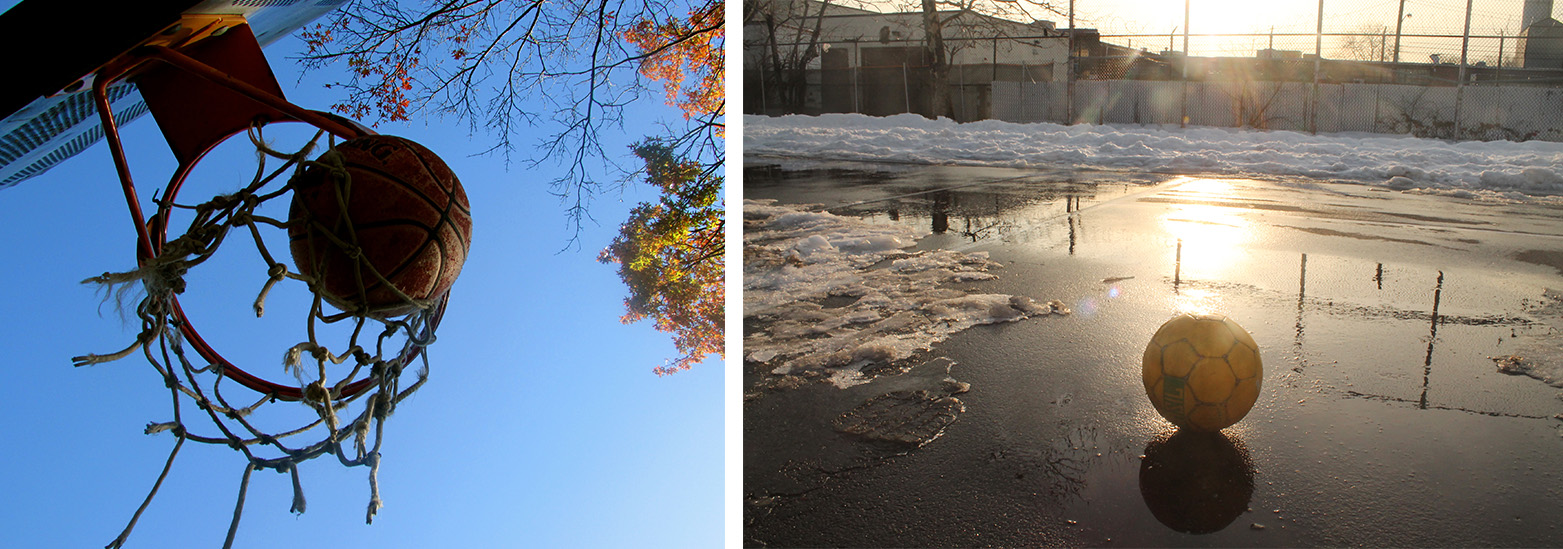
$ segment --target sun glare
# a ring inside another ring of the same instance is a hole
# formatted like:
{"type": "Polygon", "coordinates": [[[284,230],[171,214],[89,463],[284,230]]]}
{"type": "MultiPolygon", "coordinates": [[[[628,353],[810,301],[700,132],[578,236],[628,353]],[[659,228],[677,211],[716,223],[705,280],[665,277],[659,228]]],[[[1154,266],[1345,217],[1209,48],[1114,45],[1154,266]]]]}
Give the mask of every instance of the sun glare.
{"type": "MultiPolygon", "coordinates": [[[[1227,180],[1193,179],[1165,193],[1180,201],[1160,218],[1160,223],[1170,238],[1175,259],[1176,279],[1180,285],[1192,282],[1205,282],[1222,279],[1246,254],[1246,245],[1250,239],[1250,226],[1236,208],[1212,203],[1232,197],[1233,187],[1227,180]]],[[[1179,312],[1207,313],[1214,309],[1220,295],[1206,287],[1198,288],[1179,288],[1175,302],[1179,312]]]]}

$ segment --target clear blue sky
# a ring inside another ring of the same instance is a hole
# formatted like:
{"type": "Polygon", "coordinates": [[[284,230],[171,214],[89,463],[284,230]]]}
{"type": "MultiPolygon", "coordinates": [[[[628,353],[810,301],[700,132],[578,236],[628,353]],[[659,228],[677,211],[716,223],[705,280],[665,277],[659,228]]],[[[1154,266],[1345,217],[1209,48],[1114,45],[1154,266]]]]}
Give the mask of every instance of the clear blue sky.
{"type": "MultiPolygon", "coordinates": [[[[289,477],[266,470],[253,475],[237,547],[269,547],[300,543],[323,547],[710,547],[723,541],[723,364],[715,356],[687,372],[659,379],[650,369],[675,354],[669,339],[648,324],[620,325],[624,289],[612,267],[594,261],[634,204],[655,195],[642,185],[594,203],[581,250],[558,253],[570,235],[559,202],[545,191],[552,172],[473,155],[493,143],[486,134],[470,136],[461,121],[434,118],[376,128],[419,141],[443,157],[462,179],[473,206],[474,243],[432,352],[432,379],[389,420],[379,483],[385,505],[372,526],[362,521],[368,496],[365,468],[344,468],[332,458],[315,459],[301,468],[310,510],[302,515],[289,514],[289,477]]],[[[155,371],[139,355],[94,367],[72,368],[70,356],[115,351],[132,340],[138,328],[120,319],[82,279],[134,267],[134,233],[105,144],[100,143],[51,171],[0,193],[0,257],[8,258],[0,274],[7,316],[7,379],[0,390],[0,541],[0,547],[100,547],[115,537],[149,490],[175,440],[170,434],[143,435],[146,423],[171,419],[169,396],[155,371]]],[[[264,267],[243,240],[230,240],[208,271],[192,277],[184,301],[207,339],[249,370],[282,381],[280,358],[306,311],[285,295],[270,304],[266,320],[257,320],[245,310],[264,280],[264,267]]],[[[222,543],[245,460],[227,447],[186,444],[161,492],[136,528],[130,547],[208,547],[222,543]]],[[[151,116],[122,128],[143,202],[166,181],[175,164],[151,116]]],[[[243,186],[254,172],[253,149],[241,136],[203,163],[186,201],[243,186]]],[[[300,43],[289,37],[266,50],[289,100],[323,110],[337,98],[321,85],[333,75],[311,73],[301,83],[292,56],[300,43]]],[[[653,120],[676,120],[676,111],[648,101],[622,132],[603,135],[615,151],[656,130],[653,120]]],[[[208,422],[188,420],[197,432],[214,434],[208,422]]]]}

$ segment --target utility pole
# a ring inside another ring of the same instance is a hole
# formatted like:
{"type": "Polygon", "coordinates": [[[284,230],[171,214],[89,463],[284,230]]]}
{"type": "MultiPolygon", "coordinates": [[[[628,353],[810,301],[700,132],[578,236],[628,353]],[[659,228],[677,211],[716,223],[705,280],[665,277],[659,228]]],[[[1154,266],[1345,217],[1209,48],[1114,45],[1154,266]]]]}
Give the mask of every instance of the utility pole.
{"type": "Polygon", "coordinates": [[[1467,4],[1462,41],[1461,58],[1458,72],[1457,93],[1454,116],[1454,139],[1460,139],[1461,127],[1461,114],[1463,99],[1463,91],[1466,84],[1467,75],[1468,49],[1473,4],[1474,0],[1467,0],[1467,4]]]}
{"type": "Polygon", "coordinates": [[[1071,126],[1074,122],[1074,99],[1075,82],[1077,66],[1076,33],[1074,15],[1074,0],[1070,0],[1068,17],[1069,21],[1068,56],[1068,64],[1066,78],[1066,117],[1065,124],[1071,126]]]}
{"type": "Polygon", "coordinates": [[[1188,105],[1188,77],[1189,65],[1191,58],[1189,48],[1190,0],[1185,0],[1185,18],[1183,28],[1183,48],[1182,71],[1182,102],[1180,127],[1187,127],[1189,120],[1187,109],[1188,105]]]}
{"type": "Polygon", "coordinates": [[[1399,9],[1397,19],[1397,24],[1396,35],[1394,43],[1394,48],[1393,63],[1400,63],[1400,47],[1402,35],[1403,22],[1406,18],[1404,12],[1405,0],[1399,0],[1399,9]]]}
{"type": "Polygon", "coordinates": [[[1317,117],[1319,106],[1319,86],[1322,57],[1322,20],[1324,12],[1324,0],[1319,0],[1316,31],[1316,45],[1312,93],[1312,106],[1309,119],[1310,133],[1317,133],[1317,117]]]}
{"type": "MultiPolygon", "coordinates": [[[[1505,34],[1503,29],[1499,29],[1499,36],[1500,39],[1497,65],[1497,69],[1501,70],[1503,67],[1503,62],[1504,46],[1505,34]]],[[[1498,77],[1501,81],[1501,76],[1498,77]]]]}

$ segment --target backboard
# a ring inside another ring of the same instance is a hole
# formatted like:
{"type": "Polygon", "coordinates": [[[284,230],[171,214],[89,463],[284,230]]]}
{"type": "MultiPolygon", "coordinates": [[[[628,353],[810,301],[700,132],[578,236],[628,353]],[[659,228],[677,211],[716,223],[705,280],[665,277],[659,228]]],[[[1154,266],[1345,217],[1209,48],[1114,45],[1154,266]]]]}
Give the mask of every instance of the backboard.
{"type": "MultiPolygon", "coordinates": [[[[92,75],[105,64],[153,36],[170,31],[183,18],[191,15],[236,16],[247,23],[262,48],[341,6],[347,0],[154,0],[134,2],[85,3],[55,0],[25,0],[0,15],[0,51],[28,53],[0,58],[0,74],[5,74],[8,85],[0,88],[0,190],[42,173],[103,139],[103,131],[91,95],[92,75]],[[39,40],[44,33],[58,40],[39,40]],[[67,30],[60,22],[71,22],[67,30]]],[[[122,125],[149,112],[135,84],[120,82],[109,87],[108,96],[117,122],[122,125]]]]}

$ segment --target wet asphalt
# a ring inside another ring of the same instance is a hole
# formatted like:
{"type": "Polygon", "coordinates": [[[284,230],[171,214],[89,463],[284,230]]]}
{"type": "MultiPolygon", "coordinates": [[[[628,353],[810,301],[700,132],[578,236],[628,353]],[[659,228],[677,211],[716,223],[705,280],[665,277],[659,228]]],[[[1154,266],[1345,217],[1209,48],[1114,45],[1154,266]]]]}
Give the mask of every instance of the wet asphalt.
{"type": "MultiPolygon", "coordinates": [[[[1500,373],[1491,357],[1516,356],[1563,361],[1563,298],[1547,289],[1563,290],[1563,209],[1412,194],[1363,185],[1292,179],[1265,181],[1175,175],[837,163],[822,165],[784,159],[748,158],[743,196],[820,205],[833,213],[920,227],[929,233],[916,247],[985,251],[1003,266],[997,280],[962,284],[964,289],[1064,301],[1074,314],[975,327],[913,360],[953,359],[948,375],[972,387],[958,397],[966,410],[938,438],[918,448],[864,442],[831,427],[863,397],[825,384],[752,392],[744,404],[744,540],[750,546],[1555,546],[1563,544],[1557,510],[1563,495],[1563,405],[1559,389],[1534,378],[1500,373]],[[1152,332],[1177,312],[1223,313],[1246,327],[1259,343],[1266,371],[1260,400],[1248,417],[1216,438],[1179,433],[1154,412],[1144,394],[1138,361],[1152,332]]],[[[757,387],[768,373],[749,363],[744,383],[757,387]]]]}

